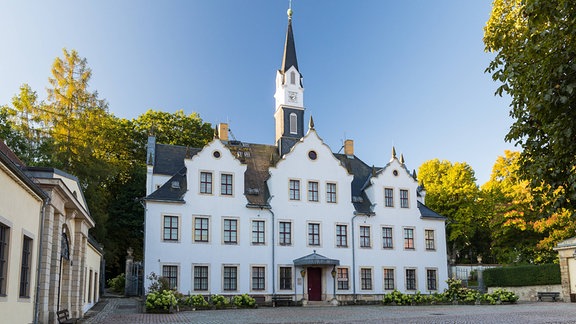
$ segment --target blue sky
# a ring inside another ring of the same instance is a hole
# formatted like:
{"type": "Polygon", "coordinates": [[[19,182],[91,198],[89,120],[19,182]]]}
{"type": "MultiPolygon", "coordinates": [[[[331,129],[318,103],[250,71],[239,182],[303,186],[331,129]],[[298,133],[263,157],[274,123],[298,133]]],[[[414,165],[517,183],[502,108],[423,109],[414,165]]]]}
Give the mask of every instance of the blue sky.
{"type": "MultiPolygon", "coordinates": [[[[338,151],[346,138],[355,140],[355,154],[370,165],[383,166],[389,161],[392,147],[404,155],[408,169],[417,169],[425,161],[436,158],[470,164],[475,171],[480,185],[487,181],[496,158],[514,146],[503,139],[512,121],[508,114],[509,98],[494,97],[497,84],[484,72],[492,56],[483,51],[483,27],[490,14],[491,1],[483,0],[398,1],[384,0],[294,0],[292,4],[294,33],[300,71],[304,76],[306,119],[313,114],[316,130],[333,151],[338,151]]],[[[212,123],[228,122],[235,138],[248,142],[274,144],[274,83],[276,70],[280,67],[287,22],[288,0],[122,1],[0,1],[0,105],[9,103],[22,83],[28,83],[44,100],[52,61],[62,54],[62,48],[75,49],[86,59],[93,73],[90,87],[109,103],[110,112],[119,117],[134,118],[148,110],[197,112],[204,121],[212,123]]]]}

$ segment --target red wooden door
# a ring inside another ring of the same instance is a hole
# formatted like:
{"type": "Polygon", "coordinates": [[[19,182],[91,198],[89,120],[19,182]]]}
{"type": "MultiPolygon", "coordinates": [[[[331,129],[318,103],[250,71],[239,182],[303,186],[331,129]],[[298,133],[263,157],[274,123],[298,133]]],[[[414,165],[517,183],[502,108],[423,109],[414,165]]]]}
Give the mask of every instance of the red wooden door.
{"type": "Polygon", "coordinates": [[[313,268],[308,267],[308,276],[308,299],[311,301],[321,301],[322,283],[321,285],[322,273],[322,269],[317,267],[313,268]]]}

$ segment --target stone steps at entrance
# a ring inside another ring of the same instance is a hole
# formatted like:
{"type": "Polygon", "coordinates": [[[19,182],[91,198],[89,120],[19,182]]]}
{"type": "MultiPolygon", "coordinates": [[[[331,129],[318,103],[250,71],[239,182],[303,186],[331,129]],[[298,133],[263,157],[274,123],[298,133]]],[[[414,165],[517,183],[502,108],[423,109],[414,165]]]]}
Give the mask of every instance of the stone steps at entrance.
{"type": "Polygon", "coordinates": [[[305,307],[330,307],[337,306],[328,301],[307,301],[306,305],[302,305],[305,307]]]}

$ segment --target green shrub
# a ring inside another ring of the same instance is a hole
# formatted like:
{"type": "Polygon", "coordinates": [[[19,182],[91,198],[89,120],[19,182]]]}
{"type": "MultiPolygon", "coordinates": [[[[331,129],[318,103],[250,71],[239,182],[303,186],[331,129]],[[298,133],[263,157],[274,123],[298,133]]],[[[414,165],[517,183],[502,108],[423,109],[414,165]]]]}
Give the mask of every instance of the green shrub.
{"type": "Polygon", "coordinates": [[[499,289],[501,288],[497,289],[491,294],[493,298],[494,299],[501,302],[506,302],[515,303],[518,299],[519,297],[514,293],[505,289],[499,289]]]}
{"type": "Polygon", "coordinates": [[[545,264],[543,265],[531,265],[504,267],[498,268],[485,269],[483,273],[484,282],[487,287],[505,287],[522,286],[561,284],[560,271],[559,264],[545,264]]]}
{"type": "Polygon", "coordinates": [[[123,294],[125,289],[125,274],[123,273],[113,278],[108,280],[107,283],[108,287],[110,287],[114,292],[123,294]]]}
{"type": "Polygon", "coordinates": [[[229,303],[229,301],[226,297],[216,294],[214,295],[212,295],[210,299],[212,305],[216,307],[217,308],[222,308],[226,307],[229,303]]]}
{"type": "Polygon", "coordinates": [[[481,303],[497,304],[503,302],[515,303],[519,297],[512,292],[502,289],[497,289],[491,294],[483,294],[478,291],[464,287],[460,280],[452,279],[447,280],[448,288],[441,293],[435,293],[428,295],[422,295],[419,291],[414,294],[404,294],[396,290],[383,296],[382,303],[386,305],[414,305],[427,304],[450,303],[470,304],[481,303]]]}
{"type": "Polygon", "coordinates": [[[247,293],[242,295],[237,295],[233,297],[233,302],[236,307],[243,308],[251,308],[255,307],[256,303],[254,298],[250,297],[247,293]]]}
{"type": "Polygon", "coordinates": [[[186,302],[187,305],[197,308],[208,308],[210,305],[202,295],[198,294],[199,295],[192,295],[187,297],[186,302]]]}
{"type": "Polygon", "coordinates": [[[400,292],[396,290],[395,290],[390,293],[384,295],[383,298],[383,303],[386,304],[392,304],[401,305],[402,301],[402,296],[404,295],[400,292]]]}
{"type": "Polygon", "coordinates": [[[146,312],[170,312],[177,304],[177,299],[174,294],[173,290],[165,290],[161,292],[152,292],[147,295],[146,302],[146,312]]]}

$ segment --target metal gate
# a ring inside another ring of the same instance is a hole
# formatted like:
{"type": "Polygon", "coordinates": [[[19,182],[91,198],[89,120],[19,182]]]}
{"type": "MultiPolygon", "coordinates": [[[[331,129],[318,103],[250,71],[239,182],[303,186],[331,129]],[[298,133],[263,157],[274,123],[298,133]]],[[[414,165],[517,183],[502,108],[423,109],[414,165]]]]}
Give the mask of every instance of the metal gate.
{"type": "Polygon", "coordinates": [[[136,262],[127,262],[126,266],[126,270],[125,295],[128,296],[143,296],[143,270],[142,261],[136,262]]]}

